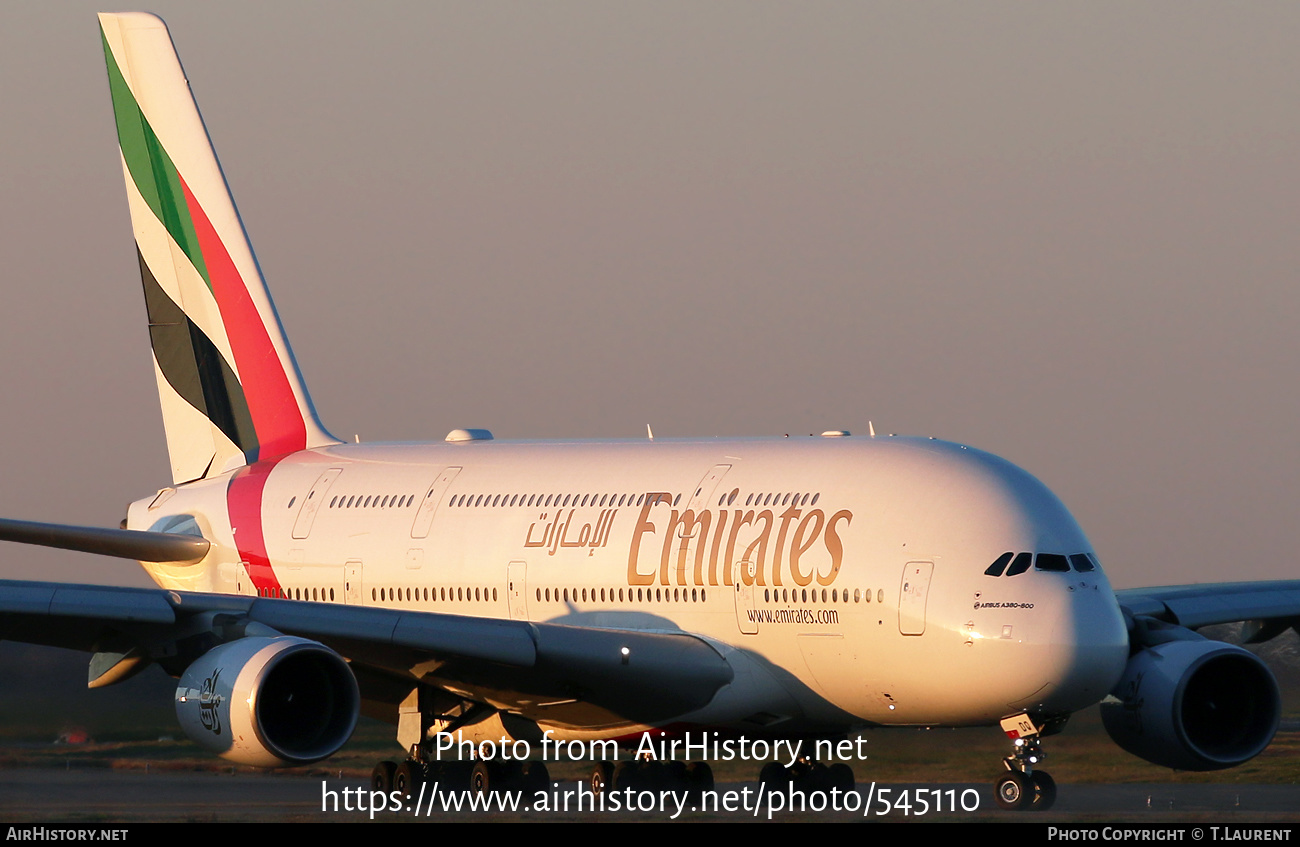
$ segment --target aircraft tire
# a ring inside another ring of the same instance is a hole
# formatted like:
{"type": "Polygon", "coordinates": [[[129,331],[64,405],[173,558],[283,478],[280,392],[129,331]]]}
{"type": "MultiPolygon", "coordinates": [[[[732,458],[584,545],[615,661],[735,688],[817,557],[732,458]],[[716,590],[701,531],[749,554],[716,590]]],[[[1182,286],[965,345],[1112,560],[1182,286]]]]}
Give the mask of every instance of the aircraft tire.
{"type": "Polygon", "coordinates": [[[475,764],[470,772],[469,783],[470,791],[475,794],[489,794],[495,790],[497,779],[488,763],[480,761],[475,764]]]}
{"type": "Polygon", "coordinates": [[[627,789],[639,789],[641,785],[637,770],[637,762],[624,760],[617,763],[614,772],[614,789],[621,791],[627,789]]]}
{"type": "Polygon", "coordinates": [[[1035,793],[1029,778],[1019,771],[1010,771],[996,781],[994,787],[994,799],[997,806],[1005,811],[1017,811],[1029,808],[1032,802],[1035,793]]]}
{"type": "Polygon", "coordinates": [[[769,762],[760,771],[759,780],[762,785],[766,786],[768,790],[781,789],[788,785],[792,780],[790,772],[787,768],[777,762],[769,762]]]}
{"type": "Polygon", "coordinates": [[[391,782],[392,788],[404,795],[417,795],[421,785],[425,780],[425,768],[421,763],[409,759],[396,766],[391,782]]]}
{"type": "Polygon", "coordinates": [[[371,777],[371,789],[383,793],[389,792],[392,788],[397,765],[391,761],[380,761],[373,770],[371,777]]]}
{"type": "Polygon", "coordinates": [[[713,772],[707,762],[693,762],[687,769],[686,779],[689,789],[693,792],[692,796],[697,797],[705,791],[712,791],[715,787],[713,772]]]}
{"type": "Polygon", "coordinates": [[[594,764],[590,776],[590,788],[593,794],[599,796],[614,788],[615,765],[607,761],[599,761],[594,764]]]}
{"type": "Polygon", "coordinates": [[[551,786],[549,771],[544,763],[540,761],[529,761],[524,764],[520,772],[520,780],[524,790],[532,793],[549,790],[551,786]]]}
{"type": "Polygon", "coordinates": [[[1057,793],[1056,785],[1053,778],[1047,772],[1035,771],[1032,776],[1033,797],[1029,808],[1033,811],[1045,811],[1051,808],[1056,799],[1057,793]]]}

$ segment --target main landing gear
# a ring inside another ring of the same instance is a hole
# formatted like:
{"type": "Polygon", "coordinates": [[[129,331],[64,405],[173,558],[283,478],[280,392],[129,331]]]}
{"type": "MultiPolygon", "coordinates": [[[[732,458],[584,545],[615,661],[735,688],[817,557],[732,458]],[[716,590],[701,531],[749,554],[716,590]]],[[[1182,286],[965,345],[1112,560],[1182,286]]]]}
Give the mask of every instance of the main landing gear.
{"type": "MultiPolygon", "coordinates": [[[[448,735],[456,735],[462,729],[493,717],[496,711],[488,706],[459,699],[424,686],[411,691],[398,707],[398,742],[408,750],[408,757],[403,762],[381,761],[374,767],[371,777],[371,790],[385,793],[396,792],[413,800],[419,797],[422,784],[437,782],[442,789],[488,793],[498,791],[522,791],[532,793],[550,787],[549,771],[542,762],[505,758],[471,761],[464,761],[440,755],[436,747],[436,728],[448,735]]],[[[501,736],[506,736],[505,728],[498,726],[501,736]]]]}
{"type": "Polygon", "coordinates": [[[549,772],[542,762],[465,762],[453,761],[428,763],[412,758],[399,763],[388,761],[379,762],[372,771],[371,790],[387,793],[395,791],[403,797],[417,798],[422,784],[436,782],[446,789],[466,788],[475,793],[485,794],[497,791],[522,791],[531,794],[550,786],[549,772]]]}
{"type": "Polygon", "coordinates": [[[759,781],[767,791],[775,790],[779,791],[791,786],[800,791],[817,791],[828,792],[835,790],[842,792],[852,791],[855,787],[855,777],[851,767],[841,762],[828,766],[809,757],[802,757],[789,767],[775,761],[767,763],[760,772],[759,781]]]}
{"type": "Polygon", "coordinates": [[[999,808],[1010,811],[1045,811],[1055,803],[1057,786],[1051,776],[1044,771],[1036,771],[1034,767],[1046,758],[1041,743],[1041,736],[1047,727],[1036,724],[1027,713],[1004,719],[1001,723],[1002,728],[1013,741],[1014,747],[1013,753],[1002,761],[1007,772],[994,782],[994,801],[999,808]]]}
{"type": "Polygon", "coordinates": [[[645,760],[624,760],[614,764],[606,761],[596,762],[590,772],[588,786],[594,794],[601,795],[607,791],[618,792],[630,789],[635,792],[670,790],[676,792],[688,792],[693,799],[714,788],[714,780],[711,767],[706,762],[655,761],[645,760]]]}

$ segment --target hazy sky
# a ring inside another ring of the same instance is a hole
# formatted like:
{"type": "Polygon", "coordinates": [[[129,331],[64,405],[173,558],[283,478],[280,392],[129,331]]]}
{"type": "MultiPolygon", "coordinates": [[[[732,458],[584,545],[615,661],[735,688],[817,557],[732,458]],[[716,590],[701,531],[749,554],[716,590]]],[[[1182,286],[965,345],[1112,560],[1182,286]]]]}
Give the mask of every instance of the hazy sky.
{"type": "MultiPolygon", "coordinates": [[[[1300,3],[497,3],[153,3],[168,22],[320,414],[335,434],[367,440],[439,439],[454,426],[487,426],[500,437],[631,436],[775,435],[841,428],[938,436],[994,451],[1051,485],[1086,528],[1115,585],[1297,576],[1299,490],[1300,244],[1300,3]]],[[[0,5],[0,187],[0,458],[0,515],[115,526],[128,503],[170,480],[94,4],[13,2],[0,5]]],[[[0,548],[2,576],[149,584],[136,564],[10,545],[0,548]]]]}

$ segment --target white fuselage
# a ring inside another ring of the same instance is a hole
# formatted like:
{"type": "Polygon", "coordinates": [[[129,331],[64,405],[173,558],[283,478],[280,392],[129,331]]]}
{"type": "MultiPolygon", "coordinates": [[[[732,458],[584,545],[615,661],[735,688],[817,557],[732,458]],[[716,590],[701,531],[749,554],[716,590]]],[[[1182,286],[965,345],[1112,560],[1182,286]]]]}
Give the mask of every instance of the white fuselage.
{"type": "Polygon", "coordinates": [[[198,565],[145,565],[162,587],[621,629],[689,632],[709,640],[736,668],[736,679],[701,712],[680,717],[685,724],[734,725],[762,712],[793,731],[869,725],[984,725],[1024,710],[1061,715],[1101,700],[1117,680],[1128,654],[1127,632],[1110,586],[1101,568],[988,576],[985,569],[1006,553],[1090,554],[1091,544],[1059,500],[1032,476],[996,456],[947,442],[910,438],[819,437],[790,439],[600,442],[469,442],[408,445],[343,445],[308,451],[174,489],[131,505],[129,528],[184,531],[190,517],[214,548],[198,565]]]}

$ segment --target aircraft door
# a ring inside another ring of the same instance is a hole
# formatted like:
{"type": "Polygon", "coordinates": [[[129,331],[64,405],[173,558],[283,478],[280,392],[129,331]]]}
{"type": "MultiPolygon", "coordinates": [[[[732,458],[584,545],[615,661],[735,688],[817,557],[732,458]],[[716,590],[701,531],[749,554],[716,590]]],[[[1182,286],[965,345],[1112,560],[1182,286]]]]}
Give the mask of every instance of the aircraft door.
{"type": "Polygon", "coordinates": [[[243,572],[243,566],[232,563],[221,563],[217,569],[217,579],[216,590],[223,593],[245,594],[244,587],[239,577],[243,572]]]}
{"type": "MultiPolygon", "coordinates": [[[[697,549],[705,542],[703,529],[708,526],[700,520],[702,514],[709,511],[715,493],[723,477],[732,467],[728,464],[715,465],[701,480],[694,494],[688,502],[686,508],[696,519],[688,529],[685,521],[677,527],[678,549],[670,561],[669,583],[675,585],[691,584],[694,579],[694,565],[699,554],[697,549]]],[[[704,520],[710,520],[711,516],[705,513],[704,520]]]]}
{"type": "Polygon", "coordinates": [[[527,563],[523,561],[513,561],[508,564],[507,579],[507,593],[511,620],[528,620],[526,592],[526,577],[527,563]]]}
{"type": "Polygon", "coordinates": [[[320,475],[308,493],[301,507],[292,531],[292,538],[297,539],[308,539],[315,518],[325,498],[330,487],[342,472],[343,468],[330,468],[320,475]]]}
{"type": "Polygon", "coordinates": [[[349,605],[359,605],[363,603],[362,584],[362,562],[354,560],[346,563],[344,570],[344,602],[349,605]]]}
{"type": "Polygon", "coordinates": [[[428,490],[420,505],[412,527],[411,534],[412,538],[424,538],[428,536],[435,513],[447,489],[461,469],[460,467],[448,467],[443,470],[428,490]]]}
{"type": "Polygon", "coordinates": [[[757,570],[755,563],[750,561],[733,563],[732,576],[732,588],[735,601],[735,611],[738,628],[742,634],[756,634],[758,630],[754,598],[755,588],[754,583],[757,570]]]}
{"type": "Polygon", "coordinates": [[[908,562],[903,569],[899,599],[899,632],[904,635],[924,635],[926,621],[926,607],[934,563],[928,562],[908,562]]]}

